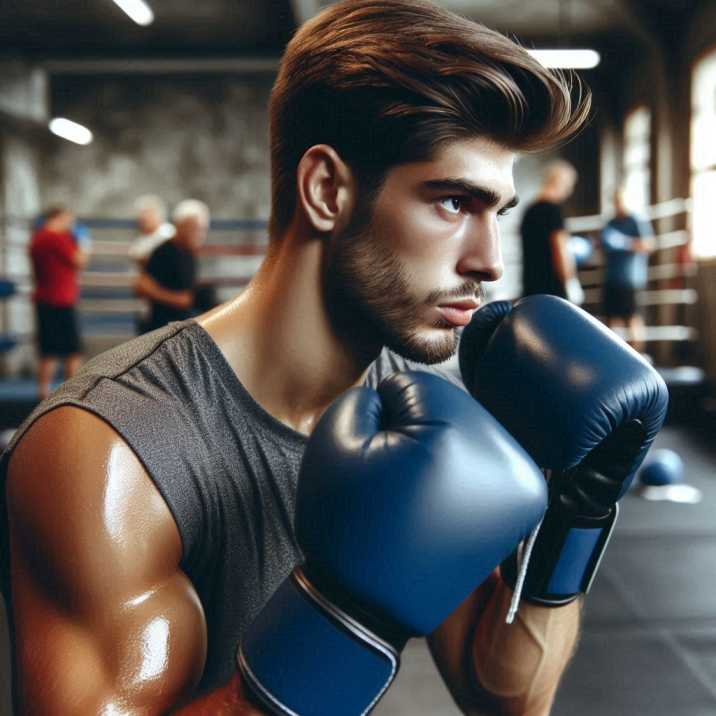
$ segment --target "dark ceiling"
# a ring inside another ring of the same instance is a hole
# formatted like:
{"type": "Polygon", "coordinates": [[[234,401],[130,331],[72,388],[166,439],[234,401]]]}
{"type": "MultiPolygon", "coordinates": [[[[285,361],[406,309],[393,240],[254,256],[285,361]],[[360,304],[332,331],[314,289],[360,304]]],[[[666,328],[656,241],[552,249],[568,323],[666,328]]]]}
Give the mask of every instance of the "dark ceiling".
{"type": "MultiPolygon", "coordinates": [[[[332,0],[148,0],[155,14],[155,22],[146,28],[136,25],[110,0],[0,0],[0,54],[40,59],[99,58],[155,58],[278,57],[298,24],[332,0]]],[[[556,42],[566,45],[590,39],[596,46],[609,47],[613,42],[622,43],[648,35],[659,37],[672,28],[685,25],[698,5],[716,0],[436,0],[440,4],[505,32],[513,33],[526,42],[556,42]]]]}
{"type": "Polygon", "coordinates": [[[47,57],[110,56],[142,55],[147,56],[186,56],[195,53],[215,55],[278,55],[294,31],[296,24],[289,0],[147,0],[155,15],[155,21],[147,27],[136,25],[110,0],[0,0],[0,53],[47,57]]]}

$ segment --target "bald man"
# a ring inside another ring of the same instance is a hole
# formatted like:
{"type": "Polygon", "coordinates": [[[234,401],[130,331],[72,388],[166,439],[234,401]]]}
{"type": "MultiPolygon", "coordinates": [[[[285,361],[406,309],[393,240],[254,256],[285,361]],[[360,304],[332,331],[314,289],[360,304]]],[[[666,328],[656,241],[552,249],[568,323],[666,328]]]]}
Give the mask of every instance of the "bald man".
{"type": "Polygon", "coordinates": [[[563,160],[556,160],[546,166],[541,187],[537,198],[527,209],[522,219],[521,232],[523,263],[522,273],[523,295],[549,294],[568,299],[577,304],[582,303],[583,297],[577,276],[574,259],[568,247],[569,233],[565,227],[560,206],[572,195],[578,176],[577,171],[570,163],[563,160]]]}

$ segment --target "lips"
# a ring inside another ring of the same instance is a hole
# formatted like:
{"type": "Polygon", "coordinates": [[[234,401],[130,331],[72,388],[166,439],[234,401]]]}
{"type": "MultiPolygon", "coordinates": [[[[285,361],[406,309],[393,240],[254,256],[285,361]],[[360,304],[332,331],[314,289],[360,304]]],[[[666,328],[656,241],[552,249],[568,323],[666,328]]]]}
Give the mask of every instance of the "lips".
{"type": "Polygon", "coordinates": [[[438,305],[437,309],[447,321],[457,327],[467,325],[470,321],[474,312],[479,308],[479,302],[475,299],[471,298],[438,305]]]}

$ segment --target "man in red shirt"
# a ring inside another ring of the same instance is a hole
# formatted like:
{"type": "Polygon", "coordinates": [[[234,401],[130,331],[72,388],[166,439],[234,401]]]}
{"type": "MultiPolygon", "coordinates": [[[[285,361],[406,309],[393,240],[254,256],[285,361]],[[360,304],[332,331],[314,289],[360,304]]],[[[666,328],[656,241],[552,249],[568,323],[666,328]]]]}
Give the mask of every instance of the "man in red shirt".
{"type": "Polygon", "coordinates": [[[49,210],[41,227],[33,234],[30,245],[30,254],[35,282],[34,300],[36,307],[37,336],[40,355],[38,369],[38,392],[41,400],[49,396],[51,379],[54,374],[58,357],[63,359],[65,380],[76,372],[81,360],[79,333],[76,312],[76,305],[79,297],[78,274],[88,261],[88,254],[79,247],[72,231],[74,216],[66,207],[56,207],[49,210]]]}

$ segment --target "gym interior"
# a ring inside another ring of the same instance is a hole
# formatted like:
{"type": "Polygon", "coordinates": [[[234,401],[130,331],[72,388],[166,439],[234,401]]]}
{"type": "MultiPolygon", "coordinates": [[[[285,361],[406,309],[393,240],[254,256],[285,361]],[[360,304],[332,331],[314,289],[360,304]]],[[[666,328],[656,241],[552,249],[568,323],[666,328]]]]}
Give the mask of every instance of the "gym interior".
{"type": "MultiPolygon", "coordinates": [[[[520,205],[501,221],[504,276],[485,287],[488,300],[518,299],[522,293],[520,223],[524,209],[538,195],[543,170],[558,158],[575,166],[579,177],[562,210],[571,237],[584,310],[605,323],[602,302],[607,256],[600,237],[614,213],[613,192],[622,186],[631,206],[654,230],[646,281],[636,300],[644,323],[641,350],[668,385],[670,402],[666,423],[645,461],[662,458],[661,472],[654,478],[638,475],[624,499],[616,528],[583,607],[583,622],[577,650],[562,679],[552,711],[555,716],[706,716],[716,713],[716,334],[711,313],[716,307],[716,3],[710,0],[436,0],[437,4],[507,34],[528,49],[585,50],[574,70],[591,89],[593,106],[589,122],[575,139],[551,151],[521,155],[514,169],[520,205]]],[[[212,212],[207,241],[198,253],[198,286],[214,305],[239,294],[257,271],[266,252],[271,197],[267,102],[284,47],[299,26],[331,3],[327,0],[147,0],[132,17],[110,0],[33,1],[0,3],[0,428],[4,445],[38,403],[36,332],[29,242],[48,206],[68,206],[91,241],[91,254],[79,277],[80,297],[77,306],[85,360],[134,337],[142,302],[133,289],[138,268],[128,251],[137,234],[136,201],[141,196],[158,196],[171,208],[189,196],[205,202],[212,212]]],[[[409,641],[397,680],[373,712],[382,716],[455,716],[460,713],[441,680],[423,639],[409,641]]],[[[5,647],[0,667],[1,713],[10,713],[11,660],[5,647]]],[[[63,380],[60,371],[52,377],[53,389],[63,380]]],[[[613,328],[626,340],[626,327],[613,328]]]]}

